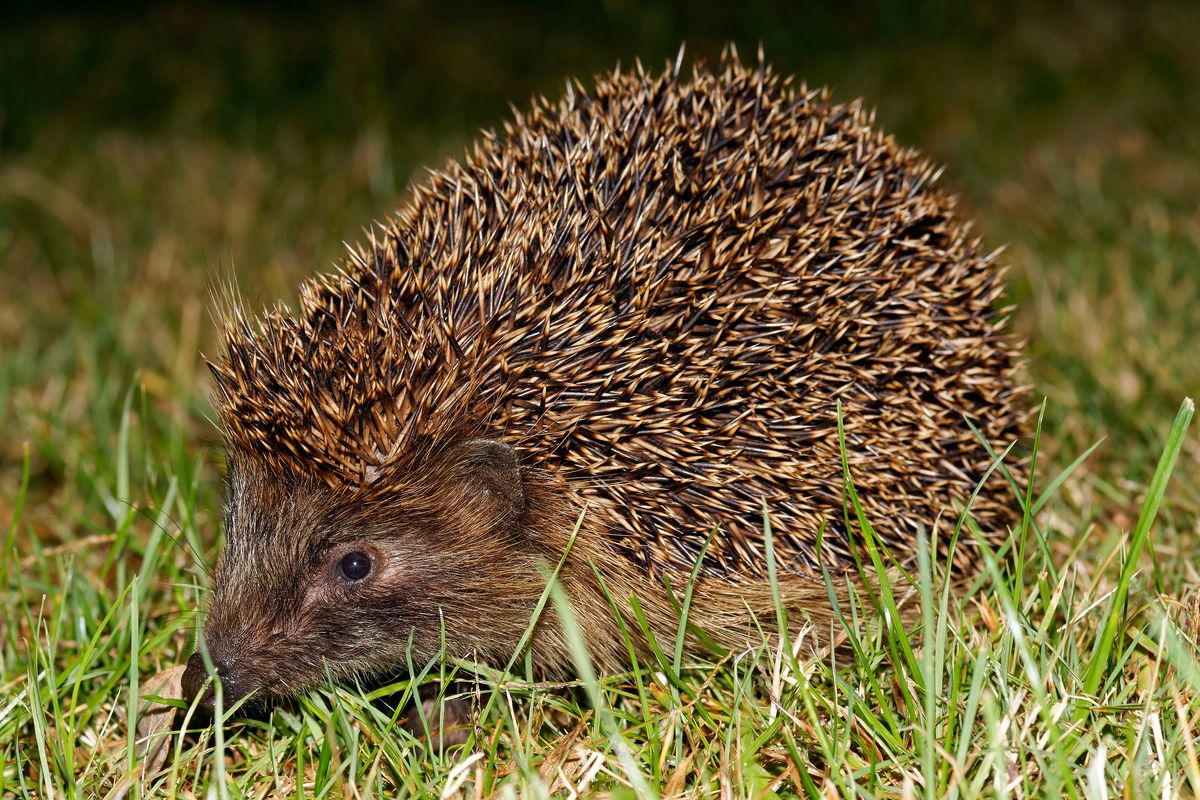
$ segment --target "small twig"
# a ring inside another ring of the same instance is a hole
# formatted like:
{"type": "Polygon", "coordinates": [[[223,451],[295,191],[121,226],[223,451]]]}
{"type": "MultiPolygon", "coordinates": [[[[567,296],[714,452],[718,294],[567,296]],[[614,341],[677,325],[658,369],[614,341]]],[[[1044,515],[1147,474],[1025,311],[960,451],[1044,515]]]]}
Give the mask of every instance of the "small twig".
{"type": "Polygon", "coordinates": [[[71,553],[89,548],[94,545],[110,544],[116,540],[116,534],[93,534],[77,540],[46,549],[36,554],[21,559],[19,563],[22,570],[30,569],[40,561],[46,558],[71,553]]]}

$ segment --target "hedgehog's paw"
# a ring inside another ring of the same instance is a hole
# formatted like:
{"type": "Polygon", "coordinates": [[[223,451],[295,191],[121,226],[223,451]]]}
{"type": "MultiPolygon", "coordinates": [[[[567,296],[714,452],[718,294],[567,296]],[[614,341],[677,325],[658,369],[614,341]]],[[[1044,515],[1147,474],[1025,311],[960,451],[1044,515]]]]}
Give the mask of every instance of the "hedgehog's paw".
{"type": "Polygon", "coordinates": [[[419,703],[414,703],[402,724],[405,730],[420,740],[429,742],[435,749],[442,751],[464,744],[474,728],[474,717],[470,696],[446,696],[435,687],[429,687],[429,693],[423,692],[419,703]]]}

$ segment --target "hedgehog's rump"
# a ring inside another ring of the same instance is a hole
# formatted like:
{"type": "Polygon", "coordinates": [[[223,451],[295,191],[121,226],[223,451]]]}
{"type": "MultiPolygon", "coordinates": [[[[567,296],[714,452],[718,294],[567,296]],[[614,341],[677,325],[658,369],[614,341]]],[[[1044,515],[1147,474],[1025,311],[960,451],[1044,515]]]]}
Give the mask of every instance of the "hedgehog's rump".
{"type": "MultiPolygon", "coordinates": [[[[588,503],[616,548],[639,565],[691,565],[714,524],[723,528],[704,561],[709,572],[755,573],[762,568],[761,509],[765,499],[785,562],[796,570],[846,565],[836,405],[843,405],[850,463],[867,511],[886,537],[904,539],[969,494],[989,458],[961,417],[966,413],[999,450],[1017,434],[1016,345],[1003,334],[993,305],[1002,288],[999,273],[956,217],[929,164],[873,130],[871,117],[856,105],[832,105],[824,93],[792,88],[768,72],[726,62],[719,73],[696,69],[690,78],[615,73],[553,105],[541,101],[498,136],[485,135],[462,164],[451,164],[418,186],[393,223],[342,270],[304,287],[301,313],[229,328],[227,356],[215,366],[222,418],[231,446],[274,467],[384,494],[402,484],[388,476],[413,464],[415,446],[448,437],[488,434],[512,444],[526,469],[553,474],[576,501],[588,503]],[[822,525],[828,530],[821,555],[812,542],[822,525]]],[[[1010,518],[1006,505],[984,492],[974,508],[984,530],[999,531],[1010,518]]]]}

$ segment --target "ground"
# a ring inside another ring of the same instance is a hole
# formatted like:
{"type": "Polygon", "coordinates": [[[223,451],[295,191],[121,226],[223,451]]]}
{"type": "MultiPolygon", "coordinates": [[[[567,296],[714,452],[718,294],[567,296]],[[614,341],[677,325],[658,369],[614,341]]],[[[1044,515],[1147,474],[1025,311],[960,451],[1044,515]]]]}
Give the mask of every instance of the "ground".
{"type": "Polygon", "coordinates": [[[419,2],[326,11],[267,5],[46,10],[20,1],[0,14],[0,526],[0,793],[21,797],[104,796],[134,789],[144,797],[469,795],[567,793],[752,796],[1193,796],[1200,794],[1197,557],[1200,552],[1200,447],[1183,398],[1200,390],[1200,92],[1200,7],[1189,3],[907,4],[862,1],[816,9],[768,4],[656,7],[613,1],[588,11],[530,4],[446,9],[419,2]],[[647,670],[550,687],[487,671],[467,683],[480,699],[480,739],[442,752],[399,729],[394,718],[412,682],[393,684],[388,703],[351,688],[321,689],[265,717],[167,739],[158,757],[130,741],[132,695],[169,691],[147,683],[189,654],[204,572],[218,547],[221,457],[201,354],[217,350],[209,290],[231,274],[252,304],[292,298],[298,280],[333,263],[367,224],[388,214],[423,167],[457,155],[479,127],[500,125],[512,102],[637,56],[657,66],[687,41],[687,58],[712,56],[729,40],[750,55],[760,43],[778,68],[877,107],[879,124],[940,162],[988,246],[1008,245],[1014,329],[1029,341],[1030,409],[1046,400],[1033,487],[1012,494],[1033,512],[976,586],[944,594],[937,565],[913,575],[928,613],[907,630],[887,629],[865,608],[845,609],[853,644],[834,656],[806,663],[766,650],[713,664],[683,662],[671,651],[647,670]]]}

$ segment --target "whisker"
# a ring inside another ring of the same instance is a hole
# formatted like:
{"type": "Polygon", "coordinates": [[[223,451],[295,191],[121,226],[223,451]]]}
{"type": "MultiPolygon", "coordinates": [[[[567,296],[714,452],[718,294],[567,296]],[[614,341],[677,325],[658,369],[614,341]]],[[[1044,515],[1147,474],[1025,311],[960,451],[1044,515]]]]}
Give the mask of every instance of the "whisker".
{"type": "Polygon", "coordinates": [[[154,505],[144,507],[137,505],[130,501],[124,499],[120,501],[148,520],[173,542],[178,548],[191,555],[194,565],[199,567],[207,577],[211,578],[212,574],[199,553],[188,539],[183,535],[181,526],[168,511],[162,508],[154,505]],[[150,515],[149,509],[153,509],[172,523],[179,535],[174,534],[150,515]]]}

